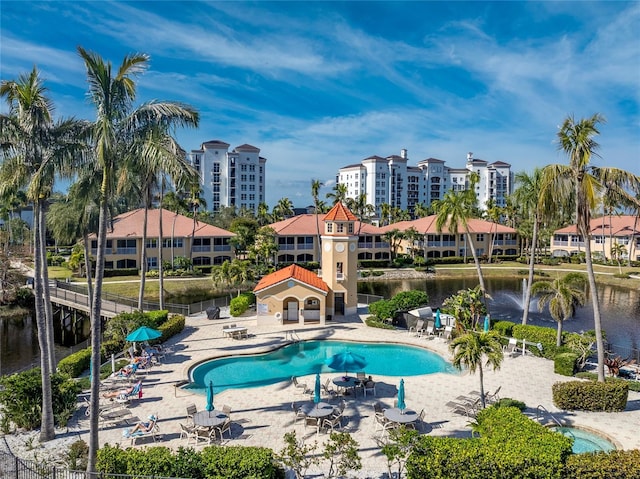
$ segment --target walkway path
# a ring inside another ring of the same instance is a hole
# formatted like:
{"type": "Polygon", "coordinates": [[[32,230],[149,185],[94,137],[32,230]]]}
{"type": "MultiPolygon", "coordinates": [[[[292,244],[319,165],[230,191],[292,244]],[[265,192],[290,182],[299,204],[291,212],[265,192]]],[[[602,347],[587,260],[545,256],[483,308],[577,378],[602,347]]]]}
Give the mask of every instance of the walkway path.
{"type": "MultiPolygon", "coordinates": [[[[239,318],[210,321],[203,315],[187,318],[187,325],[182,334],[172,340],[175,351],[164,364],[153,368],[144,379],[144,397],[131,407],[133,414],[142,419],[157,412],[163,439],[159,444],[176,449],[187,442],[179,439],[180,423],[185,421],[186,404],[194,403],[202,410],[206,402],[205,396],[174,388],[176,382],[187,379],[189,369],[202,360],[226,355],[265,351],[285,343],[286,327],[269,328],[257,326],[255,317],[239,318]],[[223,338],[222,326],[231,322],[247,326],[251,335],[246,341],[223,338]]],[[[560,417],[605,433],[616,440],[620,447],[627,449],[640,448],[640,393],[631,392],[626,411],[619,413],[562,413],[553,406],[550,386],[555,382],[571,379],[554,373],[552,361],[529,356],[505,358],[501,370],[485,372],[485,388],[490,392],[501,386],[500,396],[523,400],[533,411],[540,404],[560,417]]],[[[233,408],[232,438],[224,441],[228,445],[265,446],[278,451],[283,447],[283,433],[294,430],[309,441],[325,442],[327,434],[316,435],[310,427],[306,431],[301,421],[295,424],[290,402],[308,400],[308,396],[299,395],[288,381],[280,384],[243,390],[227,390],[215,396],[216,408],[226,404],[233,408]]],[[[478,375],[437,373],[429,375],[405,377],[407,406],[413,409],[426,411],[427,432],[431,435],[469,437],[468,418],[451,413],[445,402],[479,388],[478,375]]],[[[347,418],[345,429],[358,441],[364,469],[357,477],[379,477],[386,469],[386,459],[382,455],[374,433],[373,402],[380,401],[388,407],[393,403],[399,378],[376,375],[378,397],[348,399],[345,414],[347,418]]],[[[310,326],[295,329],[301,339],[324,338],[352,340],[397,342],[420,345],[448,357],[447,344],[439,338],[427,340],[411,336],[405,331],[367,328],[359,318],[348,321],[341,321],[326,329],[310,326]]],[[[100,442],[128,446],[129,442],[122,438],[122,426],[104,428],[100,434],[100,442]]],[[[72,435],[88,441],[88,424],[82,408],[77,414],[78,422],[71,427],[72,435]]],[[[138,440],[139,446],[153,444],[151,439],[138,440]]],[[[303,380],[311,386],[315,378],[311,376],[303,380]]]]}

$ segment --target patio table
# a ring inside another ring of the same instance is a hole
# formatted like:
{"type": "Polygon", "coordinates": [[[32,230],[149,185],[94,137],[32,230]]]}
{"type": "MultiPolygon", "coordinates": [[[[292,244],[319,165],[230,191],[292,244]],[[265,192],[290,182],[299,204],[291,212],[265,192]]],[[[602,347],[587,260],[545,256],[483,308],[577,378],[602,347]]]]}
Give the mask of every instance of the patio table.
{"type": "Polygon", "coordinates": [[[354,397],[355,395],[356,389],[361,383],[361,381],[355,377],[349,376],[340,376],[333,379],[332,381],[335,386],[344,392],[349,389],[353,389],[354,397]]]}
{"type": "Polygon", "coordinates": [[[223,333],[228,337],[236,339],[241,338],[244,336],[246,336],[248,331],[247,327],[236,326],[236,327],[229,328],[225,328],[223,329],[223,333]]]}
{"type": "Polygon", "coordinates": [[[401,424],[406,424],[414,422],[418,419],[418,413],[412,410],[408,409],[401,410],[398,408],[389,408],[384,411],[384,415],[386,419],[393,422],[401,424]]]}
{"type": "Polygon", "coordinates": [[[320,402],[316,404],[314,403],[306,403],[301,406],[300,409],[306,416],[314,418],[323,418],[327,417],[333,413],[334,408],[331,404],[324,402],[320,402]]]}
{"type": "Polygon", "coordinates": [[[209,411],[200,411],[193,415],[193,420],[195,425],[210,428],[219,426],[223,424],[229,417],[221,411],[215,411],[217,410],[209,411]]]}

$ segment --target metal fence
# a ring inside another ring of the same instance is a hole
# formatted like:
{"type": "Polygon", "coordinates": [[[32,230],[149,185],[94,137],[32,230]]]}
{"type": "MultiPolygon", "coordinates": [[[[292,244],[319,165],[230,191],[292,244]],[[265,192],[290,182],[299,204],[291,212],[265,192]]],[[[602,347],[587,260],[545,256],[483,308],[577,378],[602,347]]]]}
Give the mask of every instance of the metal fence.
{"type": "Polygon", "coordinates": [[[367,305],[380,300],[382,300],[385,298],[382,296],[380,296],[368,294],[357,294],[357,298],[358,304],[367,304],[367,305]]]}
{"type": "Polygon", "coordinates": [[[63,467],[43,464],[38,462],[25,460],[19,458],[8,453],[0,452],[0,477],[4,479],[135,479],[183,479],[181,478],[170,478],[155,475],[153,476],[114,474],[97,472],[95,473],[88,473],[85,471],[74,471],[63,467]]]}
{"type": "Polygon", "coordinates": [[[611,356],[619,356],[624,359],[629,361],[634,360],[636,364],[640,364],[640,349],[636,348],[628,347],[621,346],[613,343],[605,342],[605,349],[609,354],[611,356]]]}

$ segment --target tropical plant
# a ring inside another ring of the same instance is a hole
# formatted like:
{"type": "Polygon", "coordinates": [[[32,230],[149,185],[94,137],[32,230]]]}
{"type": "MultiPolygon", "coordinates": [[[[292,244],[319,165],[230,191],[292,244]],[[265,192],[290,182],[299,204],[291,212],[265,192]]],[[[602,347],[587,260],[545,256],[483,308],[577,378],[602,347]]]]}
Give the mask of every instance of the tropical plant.
{"type": "Polygon", "coordinates": [[[468,189],[460,191],[448,190],[441,201],[437,201],[434,207],[437,211],[436,226],[437,232],[441,233],[445,225],[448,229],[449,233],[458,235],[460,225],[464,230],[476,267],[481,290],[486,292],[484,279],[477,252],[474,245],[468,223],[475,213],[477,208],[476,205],[475,186],[479,179],[477,173],[470,173],[470,185],[468,189]]]}
{"type": "Polygon", "coordinates": [[[319,193],[321,188],[323,184],[320,180],[316,179],[311,179],[311,192],[314,203],[314,211],[316,226],[316,234],[317,232],[316,243],[317,260],[320,264],[322,263],[321,258],[322,253],[321,242],[320,228],[319,221],[319,193]]]}
{"type": "Polygon", "coordinates": [[[466,366],[472,374],[479,370],[480,386],[480,397],[483,408],[486,407],[483,377],[483,361],[486,357],[486,366],[490,366],[495,369],[499,369],[504,357],[502,347],[497,333],[493,331],[479,333],[469,332],[455,338],[450,345],[450,349],[454,355],[452,363],[455,367],[461,370],[466,366]]]}
{"type": "Polygon", "coordinates": [[[621,269],[622,260],[627,253],[626,247],[622,244],[615,241],[611,246],[611,251],[610,251],[612,258],[618,263],[619,269],[619,273],[622,274],[622,267],[621,269]]]}
{"type": "Polygon", "coordinates": [[[91,335],[92,353],[91,396],[88,472],[94,472],[98,447],[98,421],[100,390],[100,360],[102,284],[104,273],[109,199],[117,188],[113,181],[120,168],[126,164],[131,155],[139,153],[139,140],[144,137],[154,128],[169,128],[175,126],[195,126],[198,122],[198,113],[188,106],[177,103],[152,101],[134,108],[133,103],[136,97],[135,77],[145,71],[150,58],[144,54],[133,54],[125,56],[120,66],[114,71],[110,62],[106,62],[97,54],[78,47],[78,52],[85,64],[89,88],[89,97],[96,110],[96,119],[92,127],[95,166],[101,181],[99,197],[99,226],[97,238],[95,285],[91,310],[91,335]]]}
{"type": "Polygon", "coordinates": [[[476,329],[480,322],[480,320],[488,312],[485,301],[487,295],[483,293],[479,285],[474,288],[469,288],[464,290],[460,290],[455,294],[445,299],[442,307],[456,318],[456,325],[462,328],[476,329]]]}
{"type": "Polygon", "coordinates": [[[572,116],[566,117],[557,134],[559,149],[565,152],[569,158],[569,165],[552,164],[543,168],[542,193],[552,192],[557,204],[575,208],[577,233],[585,242],[585,259],[593,310],[598,362],[597,368],[598,380],[602,382],[605,380],[604,367],[604,345],[601,321],[601,314],[591,252],[591,212],[595,206],[604,184],[619,197],[633,203],[638,201],[629,193],[640,191],[640,178],[626,171],[610,167],[597,167],[590,164],[593,156],[597,156],[598,143],[594,139],[599,133],[598,125],[606,120],[598,113],[578,121],[572,116]]]}
{"type": "Polygon", "coordinates": [[[326,194],[326,198],[331,201],[333,205],[337,204],[339,202],[345,203],[347,199],[348,188],[346,184],[336,183],[334,186],[332,191],[326,194]]]}
{"type": "Polygon", "coordinates": [[[278,252],[278,247],[275,230],[268,226],[262,226],[257,232],[254,238],[253,244],[249,248],[249,257],[255,261],[256,268],[259,275],[264,274],[267,270],[273,255],[278,252]]]}
{"type": "Polygon", "coordinates": [[[394,229],[387,231],[383,236],[384,240],[389,243],[391,251],[392,256],[392,260],[396,258],[398,249],[401,243],[404,238],[404,233],[395,227],[394,229]]]}
{"type": "Polygon", "coordinates": [[[276,205],[272,211],[273,220],[278,221],[283,220],[290,217],[294,215],[293,205],[290,199],[286,197],[282,197],[284,198],[279,199],[276,205]]]}
{"type": "Polygon", "coordinates": [[[302,441],[298,441],[295,430],[284,434],[284,441],[285,445],[280,451],[276,458],[282,465],[291,469],[294,473],[296,479],[304,479],[306,476],[306,472],[310,467],[319,464],[319,459],[315,453],[318,447],[317,440],[312,444],[306,444],[302,441]]]}
{"type": "Polygon", "coordinates": [[[564,321],[575,315],[576,307],[584,305],[586,298],[586,279],[584,275],[580,273],[570,273],[562,277],[559,277],[552,281],[538,281],[533,284],[532,289],[532,295],[539,295],[538,302],[538,308],[542,311],[548,305],[549,312],[553,318],[557,323],[557,331],[556,346],[560,347],[562,343],[562,326],[564,321]]]}

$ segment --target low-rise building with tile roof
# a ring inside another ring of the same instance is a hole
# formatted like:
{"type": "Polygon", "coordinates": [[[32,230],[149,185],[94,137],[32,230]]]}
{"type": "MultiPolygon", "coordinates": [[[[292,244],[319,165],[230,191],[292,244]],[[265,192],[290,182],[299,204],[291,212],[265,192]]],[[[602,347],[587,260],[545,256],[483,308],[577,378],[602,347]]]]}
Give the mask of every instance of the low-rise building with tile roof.
{"type": "MultiPolygon", "coordinates": [[[[231,232],[193,219],[164,209],[149,209],[147,220],[146,249],[148,270],[158,269],[159,260],[160,224],[160,211],[162,211],[162,260],[171,262],[177,257],[191,258],[194,265],[204,267],[221,264],[225,261],[233,259],[234,255],[229,240],[236,235],[231,232]]],[[[105,269],[140,268],[142,255],[144,224],[144,209],[140,208],[118,215],[112,221],[112,230],[107,231],[105,263],[105,269]]],[[[92,254],[97,254],[97,239],[95,234],[89,237],[92,254]]]]}

